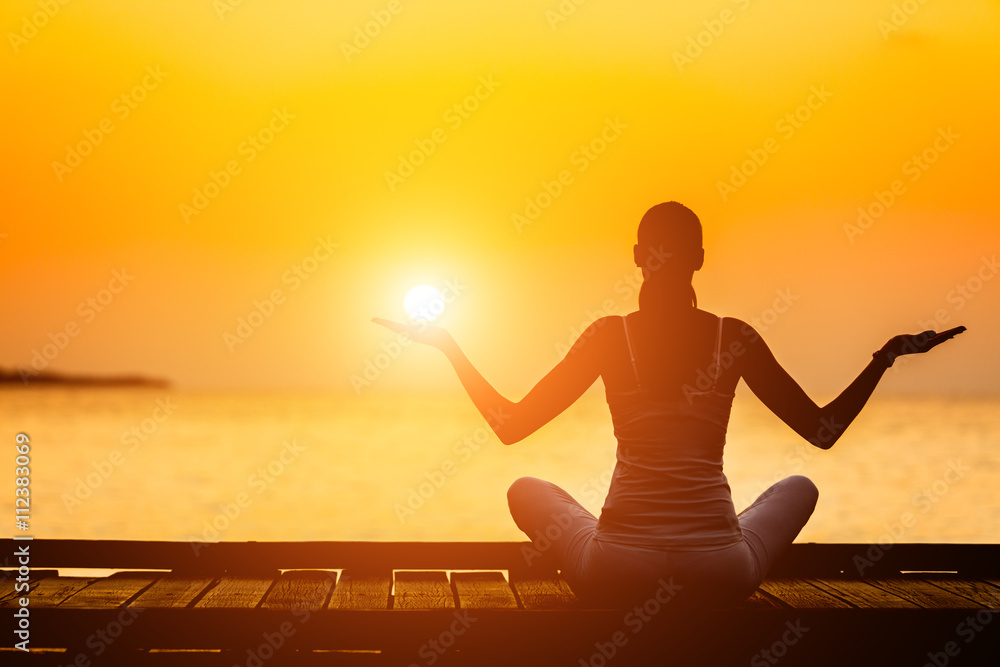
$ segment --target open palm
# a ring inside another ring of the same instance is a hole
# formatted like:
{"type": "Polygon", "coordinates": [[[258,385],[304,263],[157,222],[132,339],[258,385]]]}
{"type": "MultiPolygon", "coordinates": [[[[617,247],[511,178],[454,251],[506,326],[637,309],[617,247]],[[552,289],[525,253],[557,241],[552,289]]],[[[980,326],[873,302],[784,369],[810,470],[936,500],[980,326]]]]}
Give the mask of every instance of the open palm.
{"type": "Polygon", "coordinates": [[[414,341],[442,349],[453,340],[450,333],[443,328],[419,321],[410,323],[401,323],[377,317],[371,320],[414,341]]]}
{"type": "Polygon", "coordinates": [[[924,353],[959,334],[967,330],[963,325],[940,333],[929,329],[919,334],[907,334],[895,336],[883,346],[882,351],[888,355],[890,362],[901,355],[924,353]]]}

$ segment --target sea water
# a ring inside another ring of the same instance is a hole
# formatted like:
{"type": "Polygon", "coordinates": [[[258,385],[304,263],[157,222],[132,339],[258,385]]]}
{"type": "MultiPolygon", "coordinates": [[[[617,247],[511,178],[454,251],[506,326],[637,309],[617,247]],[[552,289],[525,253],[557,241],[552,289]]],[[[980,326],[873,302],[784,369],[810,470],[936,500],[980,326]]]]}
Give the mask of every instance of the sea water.
{"type": "MultiPolygon", "coordinates": [[[[25,432],[31,437],[30,534],[36,537],[155,540],[524,540],[510,517],[505,496],[509,484],[521,476],[541,477],[559,485],[598,515],[614,468],[615,443],[608,409],[600,391],[591,391],[561,415],[519,444],[503,446],[465,395],[196,392],[167,388],[29,388],[0,389],[0,437],[7,440],[8,489],[13,488],[15,434],[25,432]]],[[[829,452],[813,448],[762,406],[748,391],[736,396],[724,464],[738,512],[776,480],[794,474],[808,475],[821,491],[816,511],[796,541],[835,542],[1000,542],[1000,397],[897,397],[876,395],[840,441],[829,452]]],[[[0,499],[14,531],[13,492],[0,499]]]]}

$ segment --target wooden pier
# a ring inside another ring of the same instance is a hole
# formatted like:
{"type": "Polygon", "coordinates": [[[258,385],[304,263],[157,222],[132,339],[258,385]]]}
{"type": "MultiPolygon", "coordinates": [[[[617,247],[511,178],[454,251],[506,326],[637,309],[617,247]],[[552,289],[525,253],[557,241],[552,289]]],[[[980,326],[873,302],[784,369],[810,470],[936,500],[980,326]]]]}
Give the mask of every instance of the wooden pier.
{"type": "Polygon", "coordinates": [[[583,606],[545,558],[526,558],[528,543],[251,542],[215,543],[0,539],[0,607],[3,635],[0,663],[7,665],[243,665],[250,667],[265,665],[563,665],[601,667],[621,665],[932,665],[1000,665],[1000,545],[940,545],[794,544],[754,595],[740,605],[724,609],[678,610],[652,596],[643,609],[596,609],[583,606]],[[21,601],[28,597],[29,654],[15,649],[21,601]],[[17,591],[16,551],[29,547],[28,593],[17,591]],[[59,576],[66,567],[120,570],[107,576],[59,576]]]}

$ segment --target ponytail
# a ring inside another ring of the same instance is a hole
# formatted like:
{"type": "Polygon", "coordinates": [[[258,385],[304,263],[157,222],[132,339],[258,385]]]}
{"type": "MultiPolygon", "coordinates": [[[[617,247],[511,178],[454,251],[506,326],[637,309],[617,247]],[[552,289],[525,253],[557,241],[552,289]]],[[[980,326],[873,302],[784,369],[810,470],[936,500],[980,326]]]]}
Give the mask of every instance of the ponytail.
{"type": "MultiPolygon", "coordinates": [[[[700,220],[690,209],[675,201],[654,205],[644,215],[639,224],[637,234],[637,246],[643,256],[669,248],[668,261],[676,266],[668,272],[644,269],[644,279],[639,296],[640,309],[647,308],[652,311],[672,311],[682,309],[690,305],[697,308],[697,296],[691,282],[683,278],[683,272],[699,270],[703,261],[703,238],[700,220]]],[[[637,263],[643,259],[637,254],[637,263]]]]}

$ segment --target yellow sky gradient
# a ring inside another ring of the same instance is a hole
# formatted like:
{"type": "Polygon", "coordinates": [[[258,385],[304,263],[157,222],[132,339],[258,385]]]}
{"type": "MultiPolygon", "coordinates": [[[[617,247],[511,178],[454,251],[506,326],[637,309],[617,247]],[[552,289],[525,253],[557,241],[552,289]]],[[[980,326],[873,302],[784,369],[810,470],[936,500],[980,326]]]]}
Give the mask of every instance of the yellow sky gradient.
{"type": "MultiPolygon", "coordinates": [[[[970,332],[885,379],[892,391],[998,392],[999,204],[996,197],[1000,6],[995,2],[912,3],[851,1],[823,7],[783,0],[686,3],[586,1],[565,17],[558,2],[471,3],[454,0],[331,3],[198,1],[143,3],[96,0],[89,2],[5,2],[0,10],[4,142],[0,193],[1,367],[26,366],[69,327],[77,333],[44,364],[49,371],[163,375],[191,388],[320,388],[349,391],[395,337],[369,322],[372,315],[401,319],[403,294],[416,283],[459,290],[441,321],[500,390],[517,399],[560,358],[560,350],[594,317],[636,308],[631,249],[639,217],[653,203],[678,199],[699,214],[705,227],[706,264],[695,283],[702,308],[763,323],[759,328],[779,359],[812,395],[840,390],[890,335],[964,324],[970,332]],[[246,340],[234,345],[226,336],[278,289],[281,299],[246,340]],[[410,176],[386,178],[419,146],[430,146],[410,176]],[[556,195],[528,225],[528,199],[545,201],[545,183],[556,195]],[[893,201],[862,230],[858,207],[877,211],[891,194],[893,201]],[[86,302],[104,297],[100,313],[86,302]]],[[[406,348],[360,392],[459,388],[454,377],[434,350],[406,348]]]]}

